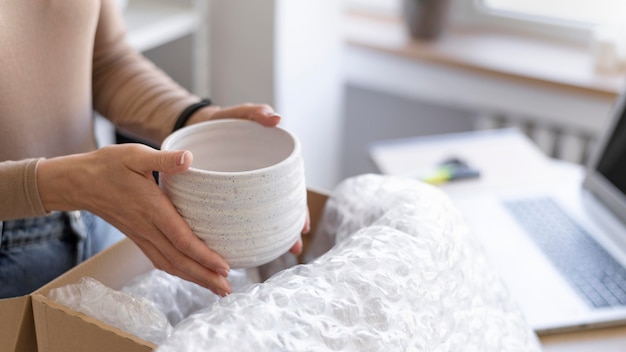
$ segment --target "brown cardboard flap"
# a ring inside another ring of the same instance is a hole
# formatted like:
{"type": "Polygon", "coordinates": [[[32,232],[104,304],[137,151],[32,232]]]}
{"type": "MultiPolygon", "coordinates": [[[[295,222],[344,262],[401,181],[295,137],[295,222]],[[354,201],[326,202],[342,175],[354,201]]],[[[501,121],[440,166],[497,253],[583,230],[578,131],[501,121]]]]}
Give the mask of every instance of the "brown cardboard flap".
{"type": "Polygon", "coordinates": [[[133,278],[154,268],[152,264],[136,245],[130,239],[126,238],[111,247],[89,259],[83,263],[60,276],[36,291],[34,292],[42,295],[47,296],[50,290],[56,288],[71,284],[77,283],[81,278],[86,276],[94,278],[103,284],[113,289],[119,289],[129,282],[133,278]]]}
{"type": "Polygon", "coordinates": [[[85,315],[58,304],[46,297],[52,289],[76,283],[83,277],[92,277],[110,288],[119,289],[135,277],[154,268],[151,263],[131,240],[125,239],[106,250],[98,254],[39,289],[32,296],[33,313],[35,320],[36,338],[39,351],[78,351],[82,350],[97,351],[151,351],[155,346],[149,342],[85,315]]]}
{"type": "Polygon", "coordinates": [[[0,339],[1,343],[0,350],[5,351],[30,351],[37,352],[37,347],[35,337],[35,328],[32,313],[31,299],[30,296],[24,296],[20,297],[4,299],[0,300],[0,321],[2,325],[0,327],[0,339]]]}
{"type": "Polygon", "coordinates": [[[129,351],[151,351],[157,346],[135,336],[101,322],[84,314],[73,311],[66,307],[51,301],[41,294],[35,294],[32,299],[35,319],[37,323],[37,339],[39,346],[39,351],[88,351],[92,352],[129,351]]]}
{"type": "Polygon", "coordinates": [[[321,219],[324,209],[326,202],[328,199],[328,194],[321,191],[317,191],[309,189],[307,193],[307,200],[310,217],[311,228],[308,234],[307,234],[302,237],[303,241],[303,249],[298,259],[300,263],[304,262],[303,258],[304,258],[306,254],[309,247],[310,242],[316,232],[318,223],[321,219]]]}
{"type": "Polygon", "coordinates": [[[307,237],[312,237],[316,230],[318,222],[320,221],[326,202],[328,198],[328,195],[320,191],[308,190],[307,195],[307,201],[310,215],[311,223],[311,229],[307,237]]]}

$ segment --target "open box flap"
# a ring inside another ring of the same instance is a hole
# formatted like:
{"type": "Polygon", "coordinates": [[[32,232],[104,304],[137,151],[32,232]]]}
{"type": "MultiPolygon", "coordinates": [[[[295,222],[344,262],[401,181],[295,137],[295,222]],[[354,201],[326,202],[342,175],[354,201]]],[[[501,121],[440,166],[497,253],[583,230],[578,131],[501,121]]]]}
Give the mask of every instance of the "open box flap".
{"type": "Polygon", "coordinates": [[[33,299],[34,315],[37,322],[37,339],[39,346],[39,351],[79,351],[87,349],[92,352],[125,351],[152,351],[156,346],[151,343],[83,314],[56,303],[40,294],[34,294],[33,299]]]}
{"type": "Polygon", "coordinates": [[[31,300],[31,296],[21,296],[23,297],[9,298],[0,300],[0,320],[2,323],[0,330],[0,340],[3,346],[2,349],[7,348],[7,351],[37,351],[37,347],[35,339],[35,328],[32,311],[31,300]]]}
{"type": "Polygon", "coordinates": [[[88,347],[90,351],[151,351],[155,346],[151,343],[124,332],[116,328],[85,315],[71,310],[50,300],[47,296],[52,289],[76,283],[83,277],[87,276],[95,278],[105,285],[114,289],[118,289],[135,277],[150,270],[153,266],[136,245],[129,239],[125,239],[106,250],[98,254],[39,289],[32,295],[32,304],[35,321],[37,343],[40,351],[66,351],[86,349],[85,341],[90,341],[88,347]],[[72,347],[73,342],[77,344],[76,348],[72,347]]]}

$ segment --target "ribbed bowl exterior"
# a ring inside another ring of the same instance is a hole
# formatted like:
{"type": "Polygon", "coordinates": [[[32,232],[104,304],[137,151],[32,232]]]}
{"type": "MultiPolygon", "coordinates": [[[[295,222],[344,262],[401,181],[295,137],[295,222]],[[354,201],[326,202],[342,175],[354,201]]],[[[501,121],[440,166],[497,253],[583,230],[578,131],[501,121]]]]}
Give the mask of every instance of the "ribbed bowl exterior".
{"type": "Polygon", "coordinates": [[[295,140],[293,152],[285,159],[275,165],[245,172],[218,172],[214,173],[193,169],[177,174],[160,174],[159,183],[178,211],[198,237],[204,240],[210,248],[220,254],[232,268],[242,268],[253,267],[267,263],[288,251],[299,238],[305,222],[307,207],[304,168],[299,142],[295,140]]]}

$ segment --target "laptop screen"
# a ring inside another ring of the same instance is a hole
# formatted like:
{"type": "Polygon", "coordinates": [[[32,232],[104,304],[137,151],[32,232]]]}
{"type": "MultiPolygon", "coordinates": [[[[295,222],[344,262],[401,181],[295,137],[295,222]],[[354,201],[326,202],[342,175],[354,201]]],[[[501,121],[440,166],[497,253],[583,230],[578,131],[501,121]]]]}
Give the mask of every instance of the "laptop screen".
{"type": "Polygon", "coordinates": [[[597,170],[601,174],[611,183],[623,193],[626,193],[626,115],[626,109],[623,109],[622,113],[617,123],[614,128],[598,163],[597,170]]]}
{"type": "Polygon", "coordinates": [[[613,111],[613,116],[610,121],[597,144],[597,148],[590,163],[585,176],[584,187],[592,193],[614,213],[619,218],[626,223],[626,93],[617,102],[613,111]]]}

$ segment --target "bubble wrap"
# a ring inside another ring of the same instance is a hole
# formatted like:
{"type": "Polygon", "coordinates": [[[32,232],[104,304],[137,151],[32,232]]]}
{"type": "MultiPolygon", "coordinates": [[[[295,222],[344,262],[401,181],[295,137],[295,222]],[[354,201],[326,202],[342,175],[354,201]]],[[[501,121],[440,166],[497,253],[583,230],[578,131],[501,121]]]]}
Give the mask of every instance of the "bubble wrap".
{"type": "Polygon", "coordinates": [[[173,328],[162,311],[151,301],[145,298],[114,290],[89,277],[84,277],[78,283],[57,288],[50,291],[48,297],[58,303],[137,336],[158,345],[171,333],[173,328]]]}
{"type": "MultiPolygon", "coordinates": [[[[78,283],[51,290],[48,297],[58,303],[85,314],[158,345],[168,337],[179,322],[197,310],[208,307],[220,298],[208,289],[157,269],[153,269],[144,274],[137,277],[118,291],[111,289],[93,278],[87,277],[82,278],[78,283]]],[[[251,269],[235,269],[230,271],[228,279],[234,292],[242,291],[245,287],[258,282],[258,273],[251,269]]]]}
{"type": "Polygon", "coordinates": [[[481,249],[446,196],[436,188],[412,180],[376,175],[363,175],[345,180],[333,192],[328,202],[310,256],[322,255],[309,263],[283,270],[262,283],[249,286],[243,292],[230,295],[183,320],[157,351],[333,351],[540,351],[538,341],[502,282],[488,265],[481,249]]]}
{"type": "MultiPolygon", "coordinates": [[[[207,307],[220,298],[206,288],[189,281],[184,280],[160,270],[155,270],[150,271],[145,274],[135,278],[134,280],[122,288],[122,291],[141,297],[145,297],[154,303],[159,310],[165,314],[169,322],[172,326],[176,326],[179,322],[197,310],[207,307]]],[[[247,286],[258,281],[248,270],[242,269],[235,269],[230,271],[228,278],[234,293],[240,291],[247,286]]]]}

